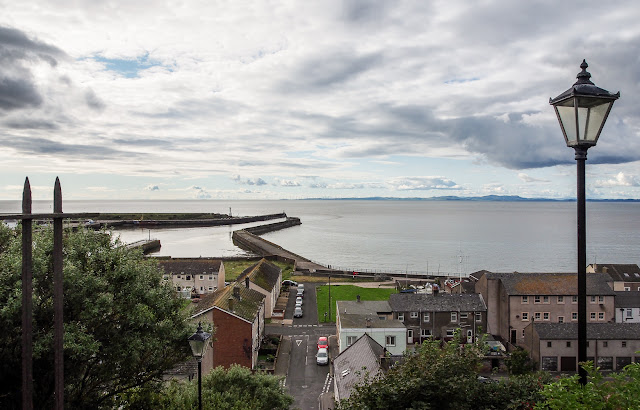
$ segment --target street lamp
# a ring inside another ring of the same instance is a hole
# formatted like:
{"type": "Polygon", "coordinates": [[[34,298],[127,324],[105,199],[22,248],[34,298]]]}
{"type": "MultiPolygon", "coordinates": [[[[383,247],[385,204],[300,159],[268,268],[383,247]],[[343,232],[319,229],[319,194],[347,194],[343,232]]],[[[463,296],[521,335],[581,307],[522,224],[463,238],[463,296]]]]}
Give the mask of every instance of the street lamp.
{"type": "MultiPolygon", "coordinates": [[[[584,362],[587,358],[586,269],[586,240],[585,185],[585,164],[588,149],[596,144],[614,101],[619,98],[620,93],[613,94],[596,86],[590,80],[591,74],[586,71],[587,64],[584,59],[580,66],[582,70],[577,76],[577,81],[573,86],[549,102],[554,108],[567,145],[575,150],[575,159],[577,163],[577,238],[578,262],[577,266],[578,284],[578,362],[584,362]]],[[[587,372],[581,365],[579,369],[580,383],[584,385],[587,381],[587,372]]]]}
{"type": "Polygon", "coordinates": [[[200,321],[197,330],[193,335],[188,338],[189,343],[192,350],[193,357],[197,360],[198,364],[198,397],[199,409],[202,409],[201,379],[201,361],[205,354],[208,343],[207,342],[211,335],[211,333],[203,332],[200,321]]]}

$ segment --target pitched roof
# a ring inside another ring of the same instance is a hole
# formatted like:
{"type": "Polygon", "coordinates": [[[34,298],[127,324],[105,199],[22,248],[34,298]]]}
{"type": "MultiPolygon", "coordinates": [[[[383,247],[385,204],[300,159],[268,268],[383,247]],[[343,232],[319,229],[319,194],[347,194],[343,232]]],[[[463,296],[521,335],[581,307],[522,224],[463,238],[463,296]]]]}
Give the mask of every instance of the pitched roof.
{"type": "Polygon", "coordinates": [[[194,275],[197,274],[201,275],[218,274],[222,264],[222,260],[206,259],[201,259],[181,258],[179,259],[166,259],[158,260],[159,265],[164,269],[167,274],[190,274],[194,275]]]}
{"type": "Polygon", "coordinates": [[[242,282],[247,278],[258,286],[270,292],[271,292],[279,281],[281,276],[281,269],[263,258],[259,262],[244,270],[237,279],[238,282],[242,282]]]}
{"type": "Polygon", "coordinates": [[[265,296],[259,292],[245,287],[238,284],[234,284],[215,291],[215,292],[203,296],[193,312],[192,317],[195,317],[215,307],[216,307],[236,315],[252,323],[263,304],[265,296]]]}
{"type": "Polygon", "coordinates": [[[401,293],[397,294],[390,294],[389,303],[394,312],[407,312],[432,311],[439,312],[462,311],[472,312],[473,311],[487,311],[486,306],[480,294],[438,294],[438,295],[410,293],[401,293]]]}
{"type": "Polygon", "coordinates": [[[359,383],[367,372],[373,377],[377,375],[380,371],[380,358],[384,353],[384,348],[366,333],[355,341],[352,345],[348,347],[333,360],[334,374],[340,400],[348,398],[354,386],[359,383]]]}
{"type": "Polygon", "coordinates": [[[337,301],[337,313],[340,317],[340,323],[342,328],[402,328],[406,327],[401,321],[393,319],[380,319],[381,314],[387,315],[393,313],[387,301],[363,301],[359,302],[353,301],[337,301]]]}
{"type": "MultiPolygon", "coordinates": [[[[640,323],[587,323],[587,339],[616,340],[640,340],[640,323]]],[[[540,340],[556,340],[571,339],[576,340],[578,333],[578,323],[534,323],[534,330],[538,333],[540,340]]]]}
{"type": "Polygon", "coordinates": [[[640,308],[640,292],[634,291],[617,291],[615,299],[615,308],[640,308]]]}
{"type": "Polygon", "coordinates": [[[609,275],[614,281],[635,282],[640,282],[640,267],[636,264],[593,264],[594,270],[598,273],[605,273],[609,275]]]}
{"type": "MultiPolygon", "coordinates": [[[[487,273],[487,279],[500,279],[508,295],[512,296],[517,295],[577,295],[577,273],[526,273],[515,272],[511,273],[487,273]]],[[[587,282],[587,295],[613,295],[615,294],[607,282],[606,275],[589,274],[586,276],[587,282]]]]}

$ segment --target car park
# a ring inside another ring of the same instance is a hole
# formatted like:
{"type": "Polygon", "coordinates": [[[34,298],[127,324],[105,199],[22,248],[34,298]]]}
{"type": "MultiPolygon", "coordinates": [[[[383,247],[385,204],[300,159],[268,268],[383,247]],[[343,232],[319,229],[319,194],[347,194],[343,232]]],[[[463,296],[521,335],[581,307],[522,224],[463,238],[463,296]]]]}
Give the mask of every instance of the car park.
{"type": "Polygon", "coordinates": [[[298,307],[296,307],[294,311],[294,317],[298,318],[303,316],[302,307],[300,306],[298,307]]]}
{"type": "Polygon", "coordinates": [[[324,348],[320,349],[319,349],[316,355],[316,360],[318,365],[327,365],[329,362],[329,358],[328,349],[324,348]]]}
{"type": "Polygon", "coordinates": [[[318,339],[317,345],[318,349],[328,349],[328,337],[324,336],[320,337],[318,339]]]}

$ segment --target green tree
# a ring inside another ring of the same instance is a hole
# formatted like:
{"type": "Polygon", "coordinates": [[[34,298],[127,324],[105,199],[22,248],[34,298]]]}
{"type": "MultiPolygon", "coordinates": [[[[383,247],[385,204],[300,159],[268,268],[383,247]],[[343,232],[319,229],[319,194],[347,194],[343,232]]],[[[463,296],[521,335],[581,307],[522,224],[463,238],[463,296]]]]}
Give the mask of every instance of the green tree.
{"type": "Polygon", "coordinates": [[[506,364],[508,370],[510,375],[521,375],[531,373],[534,369],[534,364],[530,357],[528,351],[519,347],[510,353],[509,357],[505,360],[506,364]]]}
{"type": "Polygon", "coordinates": [[[587,362],[584,366],[589,376],[587,385],[582,386],[579,382],[579,375],[569,377],[559,378],[554,382],[546,385],[542,393],[545,399],[537,405],[535,409],[608,409],[640,409],[640,363],[633,363],[625,367],[622,372],[609,374],[606,379],[598,369],[594,369],[592,362],[587,362]]]}
{"type": "Polygon", "coordinates": [[[463,344],[460,340],[460,334],[456,334],[454,340],[443,344],[439,341],[432,340],[424,342],[415,353],[407,354],[402,362],[392,367],[387,373],[372,377],[365,376],[365,380],[354,388],[349,398],[338,403],[339,409],[478,409],[530,409],[538,401],[542,399],[540,392],[545,381],[542,375],[528,375],[498,382],[478,379],[478,375],[485,349],[483,340],[472,344],[463,344]]]}
{"type": "MultiPolygon", "coordinates": [[[[64,231],[64,355],[65,405],[69,408],[107,408],[115,406],[120,395],[132,388],[155,389],[163,372],[189,357],[190,353],[186,339],[193,330],[187,322],[184,302],[175,296],[169,285],[163,283],[160,269],[156,263],[145,259],[139,251],[130,250],[107,233],[85,230],[76,232],[64,231]]],[[[0,226],[0,357],[0,408],[19,408],[21,401],[21,236],[19,230],[13,233],[0,226]]],[[[33,252],[34,405],[38,408],[52,408],[54,381],[53,356],[53,331],[52,228],[35,229],[33,252]]]]}
{"type": "MultiPolygon", "coordinates": [[[[291,396],[284,391],[279,378],[263,373],[253,373],[245,367],[235,365],[227,370],[221,367],[216,368],[210,373],[204,376],[202,382],[202,391],[203,409],[218,410],[242,410],[246,409],[259,410],[280,410],[289,409],[294,400],[291,396]]],[[[131,409],[153,408],[171,410],[197,409],[198,404],[197,379],[190,382],[180,381],[173,381],[165,386],[161,392],[144,395],[136,394],[129,395],[128,400],[124,408],[131,409]]]]}

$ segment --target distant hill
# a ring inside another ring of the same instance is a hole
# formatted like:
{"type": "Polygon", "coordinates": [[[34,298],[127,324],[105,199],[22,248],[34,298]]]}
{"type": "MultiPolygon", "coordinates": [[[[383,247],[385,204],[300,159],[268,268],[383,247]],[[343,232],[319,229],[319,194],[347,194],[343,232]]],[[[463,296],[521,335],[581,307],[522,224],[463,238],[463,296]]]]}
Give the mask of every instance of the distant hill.
{"type": "MultiPolygon", "coordinates": [[[[387,200],[402,201],[482,201],[505,202],[575,202],[575,199],[560,199],[538,198],[526,198],[515,195],[504,196],[494,195],[486,195],[488,196],[472,197],[449,196],[427,197],[415,197],[409,198],[387,197],[356,197],[334,198],[306,198],[303,200],[350,200],[383,201],[387,200]]],[[[588,202],[640,202],[640,199],[587,199],[588,202]]]]}

